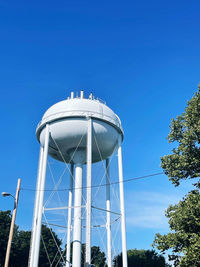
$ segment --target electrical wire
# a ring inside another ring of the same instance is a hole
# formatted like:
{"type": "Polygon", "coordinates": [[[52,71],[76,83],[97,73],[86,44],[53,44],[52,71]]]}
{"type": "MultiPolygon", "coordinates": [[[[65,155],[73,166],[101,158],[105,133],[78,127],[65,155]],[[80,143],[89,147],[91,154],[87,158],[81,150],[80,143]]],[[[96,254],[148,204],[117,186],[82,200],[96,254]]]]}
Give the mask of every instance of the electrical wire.
{"type": "MultiPolygon", "coordinates": [[[[139,180],[160,175],[164,175],[164,172],[157,172],[159,173],[155,173],[143,176],[135,177],[127,179],[125,179],[122,181],[118,181],[110,183],[109,182],[109,185],[113,185],[123,183],[139,180]]],[[[23,187],[19,190],[28,191],[67,191],[71,190],[69,188],[57,189],[56,190],[52,189],[36,190],[38,189],[24,188],[23,187]]],[[[91,188],[107,186],[108,184],[106,183],[99,185],[93,185],[89,187],[85,186],[84,186],[80,188],[73,188],[76,189],[80,189],[91,188]]]]}

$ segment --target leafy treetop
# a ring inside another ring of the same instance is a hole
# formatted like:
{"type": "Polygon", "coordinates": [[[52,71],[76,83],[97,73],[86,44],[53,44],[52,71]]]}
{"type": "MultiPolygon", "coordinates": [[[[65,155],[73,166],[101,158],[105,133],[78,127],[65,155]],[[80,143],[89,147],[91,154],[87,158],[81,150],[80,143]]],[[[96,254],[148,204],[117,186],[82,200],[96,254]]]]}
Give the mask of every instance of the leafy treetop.
{"type": "MultiPolygon", "coordinates": [[[[146,250],[140,249],[142,250],[133,249],[127,251],[128,262],[128,266],[141,267],[169,267],[170,265],[166,263],[165,259],[162,255],[158,255],[154,250],[146,250]]],[[[122,261],[122,253],[120,254],[114,258],[114,266],[117,267],[121,267],[123,266],[122,261]]]]}
{"type": "Polygon", "coordinates": [[[169,225],[172,232],[165,235],[156,234],[154,245],[162,252],[170,250],[169,260],[174,261],[174,266],[187,267],[185,266],[195,267],[200,266],[200,210],[200,195],[198,190],[193,190],[184,198],[178,204],[174,205],[170,205],[166,212],[166,217],[169,218],[169,225]]]}
{"type": "MultiPolygon", "coordinates": [[[[184,113],[176,117],[176,119],[172,119],[170,127],[170,132],[167,138],[170,143],[177,142],[178,146],[172,150],[173,154],[165,156],[161,158],[161,166],[166,174],[169,178],[176,186],[179,185],[181,179],[194,178],[200,176],[200,84],[198,90],[192,98],[188,103],[184,113]]],[[[199,181],[195,186],[200,187],[199,181]]]]}

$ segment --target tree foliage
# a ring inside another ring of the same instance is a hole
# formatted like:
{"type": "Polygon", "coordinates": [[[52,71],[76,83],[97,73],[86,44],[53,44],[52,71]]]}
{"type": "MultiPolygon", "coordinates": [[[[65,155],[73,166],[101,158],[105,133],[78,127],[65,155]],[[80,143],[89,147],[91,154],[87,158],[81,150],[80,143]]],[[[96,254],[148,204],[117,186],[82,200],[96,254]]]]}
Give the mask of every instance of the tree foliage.
{"type": "Polygon", "coordinates": [[[6,252],[6,246],[8,239],[9,230],[10,220],[10,211],[8,211],[4,212],[0,211],[0,266],[3,266],[6,252]]]}
{"type": "Polygon", "coordinates": [[[106,264],[106,260],[105,253],[101,251],[100,247],[98,246],[93,246],[91,249],[91,256],[92,260],[91,263],[94,264],[95,267],[103,267],[107,266],[106,264]]]}
{"type": "MultiPolygon", "coordinates": [[[[106,260],[105,253],[101,251],[100,247],[98,246],[94,246],[92,247],[91,248],[91,264],[92,264],[96,267],[103,267],[107,266],[106,264],[106,260]]],[[[85,257],[85,246],[86,248],[85,244],[82,244],[82,253],[81,266],[84,267],[85,257]]]]}
{"type": "MultiPolygon", "coordinates": [[[[0,266],[4,266],[5,257],[9,233],[11,220],[11,211],[7,210],[9,211],[0,211],[0,266]]],[[[18,228],[15,225],[13,236],[13,241],[11,249],[11,255],[16,255],[16,250],[15,252],[16,244],[18,228]]],[[[14,264],[12,256],[10,258],[10,266],[15,266],[12,264],[14,264]]]]}
{"type": "Polygon", "coordinates": [[[200,266],[200,210],[200,195],[198,190],[193,190],[182,200],[176,205],[172,205],[167,209],[166,214],[167,218],[169,218],[169,224],[170,228],[173,232],[169,233],[165,235],[156,234],[154,245],[162,252],[170,250],[169,260],[174,260],[174,266],[179,266],[183,267],[188,266],[193,267],[200,266]]]}
{"type": "MultiPolygon", "coordinates": [[[[154,250],[142,250],[132,249],[134,250],[129,250],[127,251],[128,261],[128,266],[131,267],[131,266],[138,267],[166,267],[171,266],[166,263],[165,259],[162,255],[158,255],[154,250]]],[[[122,253],[120,254],[114,258],[114,266],[117,267],[122,267],[122,253]]]]}
{"type": "MultiPolygon", "coordinates": [[[[106,267],[106,260],[105,253],[101,251],[100,247],[98,246],[92,246],[91,249],[91,264],[95,266],[96,267],[106,267]]],[[[87,245],[83,244],[81,246],[81,267],[84,267],[85,265],[85,256],[86,246],[87,245]]],[[[70,261],[72,262],[73,245],[71,242],[71,252],[70,261]]],[[[65,253],[66,255],[66,251],[65,249],[65,253]]]]}
{"type": "MultiPolygon", "coordinates": [[[[161,166],[166,174],[169,178],[176,186],[179,185],[181,179],[194,178],[200,176],[200,85],[198,90],[194,97],[189,101],[185,110],[182,114],[175,119],[172,119],[170,127],[170,132],[167,138],[170,143],[175,142],[178,146],[172,150],[173,153],[165,156],[161,158],[161,166]]],[[[199,186],[199,182],[195,185],[199,186]]]]}
{"type": "MultiPolygon", "coordinates": [[[[66,251],[63,251],[61,241],[52,229],[49,228],[42,224],[42,235],[40,247],[39,262],[39,267],[55,267],[64,266],[65,257],[66,251]],[[57,251],[59,247],[60,252],[57,251]]],[[[28,263],[31,234],[31,231],[20,231],[16,225],[15,226],[10,256],[9,267],[27,267],[28,263]]],[[[8,239],[11,220],[11,211],[0,211],[0,266],[4,266],[7,245],[8,239]]],[[[106,262],[105,253],[101,251],[100,247],[94,245],[91,249],[91,253],[92,263],[97,267],[102,267],[106,266],[106,262]]],[[[85,244],[82,244],[82,266],[84,266],[85,252],[85,244]]]]}
{"type": "Polygon", "coordinates": [[[55,267],[55,266],[59,267],[63,266],[64,258],[62,247],[61,248],[62,242],[51,228],[49,228],[44,225],[42,225],[42,233],[40,249],[39,260],[39,267],[48,267],[50,266],[55,267]],[[58,247],[59,249],[60,252],[58,252],[58,247]],[[51,266],[50,264],[51,261],[51,266]]]}
{"type": "MultiPolygon", "coordinates": [[[[165,235],[156,234],[154,245],[163,253],[169,250],[169,260],[174,261],[174,266],[187,267],[185,266],[195,267],[200,266],[200,193],[199,195],[200,182],[198,181],[195,185],[197,189],[190,192],[176,205],[170,205],[166,212],[166,216],[169,221],[169,225],[172,232],[165,235]]],[[[171,151],[174,152],[161,158],[161,165],[164,171],[175,186],[179,186],[181,179],[191,179],[200,176],[200,86],[198,91],[188,103],[184,113],[172,120],[168,137],[169,142],[173,142],[178,146],[171,151]]]]}
{"type": "MultiPolygon", "coordinates": [[[[13,237],[10,257],[9,264],[10,267],[27,267],[28,262],[30,242],[31,236],[31,231],[20,231],[16,225],[15,225],[13,237]]],[[[46,250],[47,250],[49,257],[51,263],[55,257],[54,263],[51,266],[55,266],[60,259],[60,255],[56,253],[58,251],[57,247],[59,247],[62,252],[61,241],[53,231],[49,228],[43,225],[42,228],[42,236],[45,246],[45,248],[42,241],[41,243],[40,250],[39,263],[39,267],[43,267],[50,266],[47,255],[46,250]],[[56,242],[58,244],[55,244],[55,240],[56,242]]],[[[7,245],[10,227],[11,219],[11,211],[0,211],[0,266],[4,266],[7,245]]],[[[62,266],[62,258],[60,262],[57,266],[62,266]]]]}

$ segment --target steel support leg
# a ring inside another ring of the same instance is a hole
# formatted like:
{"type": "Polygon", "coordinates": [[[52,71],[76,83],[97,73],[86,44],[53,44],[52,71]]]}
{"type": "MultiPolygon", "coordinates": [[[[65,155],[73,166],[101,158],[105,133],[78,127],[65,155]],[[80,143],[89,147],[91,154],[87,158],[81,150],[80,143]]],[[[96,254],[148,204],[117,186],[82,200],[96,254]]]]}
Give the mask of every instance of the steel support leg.
{"type": "Polygon", "coordinates": [[[39,164],[38,169],[37,181],[35,197],[34,215],[33,218],[32,231],[30,247],[29,256],[29,261],[28,266],[31,267],[33,266],[33,259],[35,244],[37,219],[38,213],[38,206],[40,190],[41,180],[41,174],[43,158],[43,154],[44,150],[42,146],[40,148],[39,164]]]}
{"type": "Polygon", "coordinates": [[[92,120],[90,117],[88,120],[88,124],[87,143],[87,189],[86,216],[86,242],[85,261],[85,266],[88,267],[91,265],[91,175],[92,155],[92,120]]]}
{"type": "Polygon", "coordinates": [[[127,267],[128,266],[127,259],[126,239],[126,232],[125,215],[125,211],[124,198],[124,194],[123,177],[123,173],[122,156],[121,138],[120,136],[118,144],[118,160],[119,178],[119,182],[120,200],[121,220],[121,225],[122,243],[122,257],[123,267],[127,267]]]}
{"type": "Polygon", "coordinates": [[[33,253],[30,258],[30,267],[37,267],[39,262],[40,239],[41,237],[41,227],[43,208],[44,192],[46,176],[46,170],[48,153],[49,135],[49,126],[47,123],[45,131],[45,137],[44,150],[42,162],[41,173],[41,179],[39,187],[39,195],[37,200],[38,204],[37,208],[36,221],[35,236],[34,243],[32,243],[33,249],[33,253]]]}

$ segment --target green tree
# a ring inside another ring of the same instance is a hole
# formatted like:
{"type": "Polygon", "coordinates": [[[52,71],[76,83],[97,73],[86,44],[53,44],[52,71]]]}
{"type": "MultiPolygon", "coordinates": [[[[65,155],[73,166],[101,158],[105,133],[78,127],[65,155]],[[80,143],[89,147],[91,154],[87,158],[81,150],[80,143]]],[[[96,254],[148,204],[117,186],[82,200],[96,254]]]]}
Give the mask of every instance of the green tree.
{"type": "MultiPolygon", "coordinates": [[[[61,241],[53,231],[49,228],[43,225],[42,228],[42,237],[43,241],[41,241],[40,250],[39,263],[39,267],[43,267],[50,266],[49,260],[52,262],[52,267],[56,266],[59,267],[63,266],[63,259],[57,251],[59,246],[61,253],[63,253],[61,246],[61,241]],[[48,251],[48,256],[46,255],[48,251]],[[55,243],[56,240],[56,245],[55,243]]],[[[31,231],[19,231],[18,227],[15,225],[13,238],[10,257],[9,266],[12,267],[27,267],[28,260],[31,235],[31,231]]],[[[4,264],[9,233],[11,220],[11,211],[0,211],[0,266],[4,266],[4,264]]]]}
{"type": "Polygon", "coordinates": [[[11,253],[11,259],[13,263],[12,267],[13,266],[17,266],[26,267],[28,262],[29,252],[30,243],[31,233],[30,231],[18,231],[15,241],[14,240],[13,244],[15,247],[15,254],[11,253]]]}
{"type": "Polygon", "coordinates": [[[49,228],[44,225],[42,225],[42,235],[40,248],[39,263],[39,267],[49,267],[51,261],[51,266],[53,267],[55,266],[60,267],[58,266],[63,266],[64,258],[63,251],[61,247],[62,242],[55,233],[56,232],[53,232],[51,228],[49,228]],[[58,252],[58,247],[59,249],[60,252],[58,252]],[[59,265],[58,263],[59,261],[59,265]]]}
{"type": "MultiPolygon", "coordinates": [[[[162,255],[158,255],[154,250],[141,250],[133,249],[127,251],[128,262],[128,266],[131,267],[166,267],[171,266],[166,263],[165,259],[162,255]]],[[[114,266],[117,267],[122,267],[122,253],[121,253],[114,258],[114,266]]]]}
{"type": "MultiPolygon", "coordinates": [[[[105,253],[101,251],[100,247],[98,246],[92,246],[91,249],[91,264],[95,265],[95,267],[106,267],[106,260],[105,253]]],[[[84,267],[85,261],[85,244],[82,244],[81,249],[81,267],[84,267]]],[[[71,257],[70,261],[72,262],[72,260],[73,246],[71,242],[71,257]]],[[[65,252],[64,254],[66,254],[65,252]]]]}
{"type": "MultiPolygon", "coordinates": [[[[169,220],[169,225],[172,232],[165,235],[156,234],[154,245],[163,253],[169,250],[169,260],[174,261],[174,266],[179,266],[183,267],[187,266],[194,267],[200,266],[200,255],[199,251],[200,247],[200,197],[199,192],[200,184],[199,180],[194,184],[197,189],[190,192],[176,205],[170,205],[166,212],[166,216],[169,220]]],[[[167,138],[170,143],[173,143],[177,146],[172,150],[172,154],[161,157],[161,166],[166,174],[175,186],[178,186],[183,179],[190,179],[200,177],[200,85],[198,91],[187,104],[185,111],[175,119],[172,120],[170,127],[170,132],[167,138]]]]}
{"type": "MultiPolygon", "coordinates": [[[[39,267],[49,267],[51,261],[51,266],[54,267],[54,266],[61,267],[63,262],[63,257],[60,256],[63,252],[61,246],[61,241],[53,231],[49,228],[44,225],[42,225],[42,236],[40,246],[39,263],[39,267]],[[58,253],[58,247],[59,247],[61,254],[58,253]]],[[[15,250],[15,254],[11,253],[11,261],[14,263],[13,266],[18,267],[27,267],[28,260],[29,256],[29,252],[31,235],[31,231],[18,231],[18,233],[16,237],[14,242],[15,250]]]]}
{"type": "Polygon", "coordinates": [[[107,266],[106,264],[106,260],[105,253],[101,251],[101,250],[99,246],[93,246],[91,249],[91,255],[92,261],[90,262],[96,266],[94,267],[103,267],[107,266]]]}
{"type": "Polygon", "coordinates": [[[10,211],[4,211],[6,212],[0,211],[0,266],[3,266],[4,264],[5,256],[6,252],[6,248],[8,240],[9,230],[11,214],[10,211]]]}
{"type": "MultiPolygon", "coordinates": [[[[7,211],[0,211],[0,266],[4,266],[5,259],[7,246],[8,238],[10,229],[11,217],[11,211],[9,210],[7,211]]],[[[15,263],[14,258],[16,257],[17,253],[16,248],[17,250],[16,239],[17,241],[18,231],[18,227],[16,226],[14,227],[13,240],[11,250],[10,262],[10,266],[16,266],[14,265],[15,263]]]]}
{"type": "MultiPolygon", "coordinates": [[[[170,132],[167,138],[170,143],[174,142],[178,146],[172,150],[173,153],[165,156],[161,158],[161,166],[166,174],[172,182],[177,186],[179,185],[181,179],[194,178],[200,176],[200,85],[198,90],[194,97],[189,101],[185,110],[182,114],[175,119],[172,119],[170,127],[170,132]]],[[[199,188],[199,181],[195,185],[199,188]]]]}
{"type": "MultiPolygon", "coordinates": [[[[61,247],[62,243],[61,241],[52,229],[49,228],[42,224],[42,235],[40,247],[39,263],[39,267],[49,267],[51,261],[51,266],[54,267],[56,266],[59,267],[63,266],[63,263],[65,259],[65,251],[63,251],[61,247]],[[59,247],[60,252],[57,251],[59,247]]],[[[28,260],[29,256],[29,252],[31,235],[31,231],[20,231],[16,225],[15,225],[12,245],[9,266],[12,267],[27,267],[28,260]]],[[[7,244],[11,220],[11,211],[0,211],[0,266],[4,265],[7,244]]],[[[106,262],[105,253],[97,246],[93,246],[91,249],[92,264],[93,264],[97,267],[102,267],[106,266],[106,262]]],[[[82,266],[84,266],[85,252],[85,244],[82,244],[82,266]]]]}
{"type": "Polygon", "coordinates": [[[169,256],[169,260],[173,260],[175,266],[180,266],[184,267],[186,266],[195,267],[200,266],[200,203],[200,195],[198,190],[193,190],[176,205],[171,206],[167,209],[166,214],[167,218],[169,218],[169,223],[170,229],[174,232],[164,235],[156,234],[154,245],[162,252],[169,250],[172,252],[169,256]],[[182,257],[181,254],[185,254],[182,257]]]}

